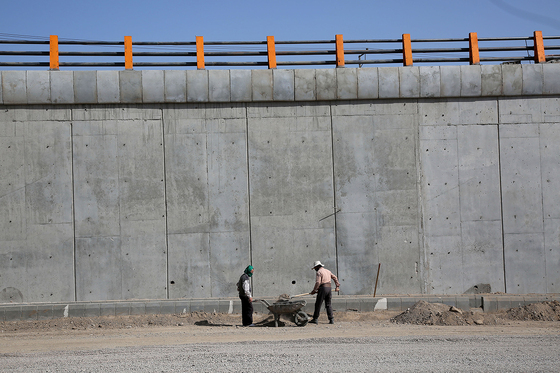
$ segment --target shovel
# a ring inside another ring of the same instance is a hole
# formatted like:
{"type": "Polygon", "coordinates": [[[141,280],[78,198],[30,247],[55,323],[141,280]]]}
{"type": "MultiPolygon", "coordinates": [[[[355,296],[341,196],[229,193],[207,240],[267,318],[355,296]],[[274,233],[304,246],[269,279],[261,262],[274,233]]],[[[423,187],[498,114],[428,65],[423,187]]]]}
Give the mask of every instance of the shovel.
{"type": "Polygon", "coordinates": [[[288,294],[284,294],[280,295],[278,300],[287,301],[291,299],[291,298],[305,296],[305,295],[309,295],[311,293],[304,293],[300,294],[291,296],[288,294]]]}
{"type": "Polygon", "coordinates": [[[292,298],[308,295],[310,295],[310,293],[303,293],[301,294],[290,296],[290,300],[292,298]]]}

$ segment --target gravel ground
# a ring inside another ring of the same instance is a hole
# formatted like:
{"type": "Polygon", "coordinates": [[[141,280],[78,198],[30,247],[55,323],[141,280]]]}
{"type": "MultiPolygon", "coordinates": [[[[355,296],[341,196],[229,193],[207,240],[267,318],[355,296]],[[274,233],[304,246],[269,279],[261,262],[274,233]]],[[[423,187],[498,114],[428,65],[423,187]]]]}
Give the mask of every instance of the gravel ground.
{"type": "Polygon", "coordinates": [[[557,372],[560,366],[560,335],[518,336],[505,335],[499,336],[419,336],[309,339],[284,341],[258,341],[160,346],[131,347],[85,351],[72,351],[0,355],[2,372],[171,372],[175,371],[204,372],[285,372],[295,371],[316,372],[448,372],[453,371],[476,372],[557,372]]]}

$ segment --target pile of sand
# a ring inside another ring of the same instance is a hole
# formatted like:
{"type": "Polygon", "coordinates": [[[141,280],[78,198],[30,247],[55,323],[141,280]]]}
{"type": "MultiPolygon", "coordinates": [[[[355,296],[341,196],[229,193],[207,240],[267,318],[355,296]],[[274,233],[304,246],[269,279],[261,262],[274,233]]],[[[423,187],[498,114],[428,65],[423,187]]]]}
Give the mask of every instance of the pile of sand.
{"type": "Polygon", "coordinates": [[[415,305],[391,319],[391,322],[399,324],[438,325],[454,326],[461,325],[496,325],[508,320],[527,321],[560,321],[560,302],[556,301],[550,302],[535,303],[523,307],[513,308],[506,311],[501,311],[493,313],[485,313],[469,311],[464,311],[454,307],[439,303],[430,303],[423,301],[419,301],[415,305]]]}

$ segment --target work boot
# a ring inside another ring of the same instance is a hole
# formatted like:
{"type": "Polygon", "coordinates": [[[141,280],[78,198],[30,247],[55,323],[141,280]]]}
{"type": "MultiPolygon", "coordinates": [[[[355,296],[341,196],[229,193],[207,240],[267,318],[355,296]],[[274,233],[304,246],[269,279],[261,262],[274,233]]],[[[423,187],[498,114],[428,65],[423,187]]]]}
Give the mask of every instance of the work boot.
{"type": "Polygon", "coordinates": [[[309,323],[316,324],[318,324],[318,320],[314,318],[315,319],[310,320],[309,323]]]}
{"type": "Polygon", "coordinates": [[[334,324],[334,320],[332,318],[330,321],[329,319],[329,324],[334,324]]]}

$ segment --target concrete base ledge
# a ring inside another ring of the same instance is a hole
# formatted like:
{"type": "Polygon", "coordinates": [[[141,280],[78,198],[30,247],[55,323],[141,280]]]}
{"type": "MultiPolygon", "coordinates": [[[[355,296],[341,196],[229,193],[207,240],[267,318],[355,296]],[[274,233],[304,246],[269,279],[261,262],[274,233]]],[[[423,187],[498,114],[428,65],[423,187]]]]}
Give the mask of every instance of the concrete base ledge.
{"type": "Polygon", "coordinates": [[[137,103],[266,102],[345,100],[405,98],[485,97],[531,95],[560,95],[560,63],[544,63],[539,64],[384,67],[325,69],[184,70],[68,71],[1,71],[0,104],[86,104],[137,103]]]}
{"type": "MultiPolygon", "coordinates": [[[[134,315],[159,314],[175,314],[196,312],[241,314],[241,304],[239,298],[221,298],[219,299],[187,299],[165,300],[143,300],[59,303],[42,303],[0,304],[0,321],[30,320],[41,320],[68,317],[88,317],[134,315]]],[[[421,300],[432,303],[442,303],[465,310],[473,308],[482,308],[485,312],[489,312],[523,306],[533,303],[548,301],[560,301],[560,294],[490,295],[477,294],[479,295],[432,295],[382,296],[378,297],[366,296],[334,296],[332,302],[334,311],[374,312],[380,310],[404,311],[421,300]]],[[[315,298],[310,296],[299,298],[308,301],[303,310],[309,314],[313,314],[315,298]]],[[[266,306],[261,302],[254,302],[254,311],[260,313],[268,313],[266,306]]],[[[270,303],[274,302],[277,298],[264,298],[270,303]]]]}

